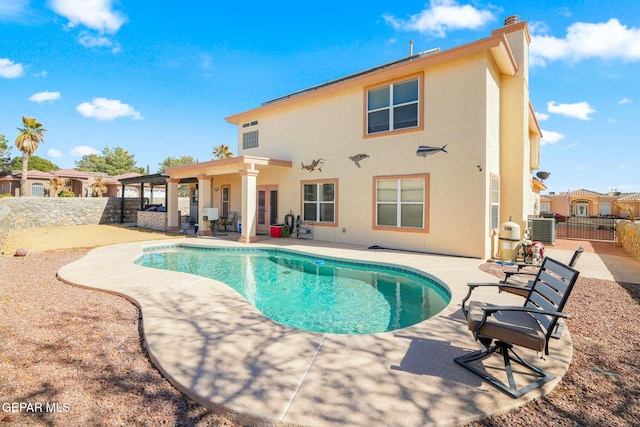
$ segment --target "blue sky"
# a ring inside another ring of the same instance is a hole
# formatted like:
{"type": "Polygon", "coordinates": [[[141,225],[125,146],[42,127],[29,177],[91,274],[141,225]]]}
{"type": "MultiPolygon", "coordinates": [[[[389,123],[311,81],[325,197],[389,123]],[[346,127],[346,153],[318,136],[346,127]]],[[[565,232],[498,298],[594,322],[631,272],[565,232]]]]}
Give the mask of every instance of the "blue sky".
{"type": "MultiPolygon", "coordinates": [[[[597,191],[640,192],[640,145],[638,139],[640,116],[640,4],[635,0],[602,1],[582,0],[519,0],[503,1],[436,0],[384,2],[329,0],[322,2],[213,2],[202,0],[187,0],[180,2],[146,2],[127,0],[0,0],[0,131],[12,144],[23,115],[36,117],[46,127],[45,142],[35,153],[65,168],[73,168],[82,155],[120,146],[135,155],[136,164],[155,172],[164,158],[189,155],[201,161],[211,160],[214,146],[225,143],[237,154],[237,129],[223,118],[259,106],[262,102],[407,56],[411,39],[416,52],[433,48],[447,49],[489,36],[510,14],[528,22],[532,34],[530,79],[531,99],[544,134],[541,169],[552,173],[545,185],[555,193],[582,188],[597,191]]],[[[14,147],[13,156],[21,154],[14,147]]]]}

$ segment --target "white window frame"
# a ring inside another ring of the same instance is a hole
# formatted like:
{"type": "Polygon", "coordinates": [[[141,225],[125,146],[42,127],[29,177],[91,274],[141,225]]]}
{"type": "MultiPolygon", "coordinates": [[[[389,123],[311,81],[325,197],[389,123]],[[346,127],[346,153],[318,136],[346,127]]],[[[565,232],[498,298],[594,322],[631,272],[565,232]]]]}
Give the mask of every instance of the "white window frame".
{"type": "Polygon", "coordinates": [[[373,208],[373,228],[381,230],[403,231],[428,232],[428,208],[429,186],[429,174],[419,174],[420,175],[384,176],[374,177],[373,194],[374,205],[373,208]],[[417,179],[422,180],[422,190],[423,192],[422,201],[402,201],[401,188],[402,190],[402,180],[417,179]],[[412,226],[402,226],[402,207],[408,205],[422,205],[422,223],[420,227],[412,226]],[[396,225],[379,225],[378,210],[380,204],[396,204],[396,225]],[[396,202],[384,201],[378,201],[378,183],[383,181],[388,182],[396,181],[396,202]]]}
{"type": "Polygon", "coordinates": [[[259,145],[259,135],[258,130],[252,130],[242,134],[243,141],[242,139],[242,149],[244,150],[253,148],[257,148],[259,145]]]}
{"type": "Polygon", "coordinates": [[[337,225],[337,220],[338,180],[321,180],[319,181],[301,181],[301,196],[302,206],[301,213],[302,221],[320,225],[337,225]],[[322,186],[328,184],[333,185],[333,200],[319,200],[322,194],[322,186]],[[328,205],[333,205],[333,221],[320,220],[321,216],[322,207],[328,205]],[[316,195],[318,196],[318,200],[305,200],[305,186],[312,186],[316,185],[316,195]],[[306,218],[305,213],[305,205],[315,205],[315,219],[306,218]]]}
{"type": "Polygon", "coordinates": [[[421,129],[422,125],[421,115],[422,107],[422,79],[418,76],[413,76],[404,79],[373,87],[367,88],[365,92],[365,135],[370,136],[402,131],[421,129]],[[394,114],[396,109],[402,107],[410,106],[411,105],[416,105],[416,124],[413,126],[409,126],[394,128],[394,114]],[[394,87],[412,81],[417,81],[417,100],[394,104],[394,87]],[[370,113],[387,111],[389,128],[381,130],[375,131],[370,130],[369,121],[370,113]],[[369,93],[384,89],[389,88],[389,96],[388,105],[377,108],[369,108],[369,93]]]}
{"type": "Polygon", "coordinates": [[[499,201],[500,203],[500,179],[498,175],[491,174],[490,181],[490,212],[491,230],[496,230],[499,228],[500,214],[499,201]]]}
{"type": "Polygon", "coordinates": [[[44,197],[44,184],[39,182],[35,182],[31,184],[31,196],[34,197],[44,197]]]}

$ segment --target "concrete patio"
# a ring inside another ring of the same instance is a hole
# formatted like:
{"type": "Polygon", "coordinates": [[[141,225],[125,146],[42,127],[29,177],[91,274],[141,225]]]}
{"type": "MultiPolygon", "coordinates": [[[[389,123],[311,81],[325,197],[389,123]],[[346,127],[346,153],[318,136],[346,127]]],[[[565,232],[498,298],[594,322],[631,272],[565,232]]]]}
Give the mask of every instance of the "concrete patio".
{"type": "MultiPolygon", "coordinates": [[[[142,267],[132,263],[145,248],[172,245],[172,241],[133,243],[97,248],[81,259],[60,269],[58,276],[67,283],[124,295],[141,307],[145,342],[154,363],[173,384],[202,405],[265,424],[324,425],[436,425],[441,426],[461,424],[506,412],[550,391],[562,378],[573,356],[569,330],[558,340],[553,340],[550,355],[541,361],[535,353],[524,351],[520,354],[556,375],[555,380],[519,399],[512,399],[453,362],[453,358],[481,347],[472,338],[460,310],[460,301],[466,293],[466,283],[497,280],[477,269],[482,260],[384,250],[369,250],[364,247],[291,239],[266,239],[253,246],[280,247],[325,256],[403,265],[425,271],[447,284],[452,294],[451,304],[435,317],[408,328],[374,335],[344,335],[313,333],[282,326],[266,318],[236,292],[220,282],[197,276],[142,267]]],[[[224,247],[246,246],[233,241],[218,238],[176,239],[175,244],[224,247]]],[[[522,304],[520,297],[479,289],[473,297],[508,304],[522,304]]],[[[592,269],[601,276],[606,266],[596,263],[595,254],[584,253],[578,267],[596,264],[592,269]]],[[[569,249],[549,248],[547,255],[566,262],[572,253],[569,249]]]]}

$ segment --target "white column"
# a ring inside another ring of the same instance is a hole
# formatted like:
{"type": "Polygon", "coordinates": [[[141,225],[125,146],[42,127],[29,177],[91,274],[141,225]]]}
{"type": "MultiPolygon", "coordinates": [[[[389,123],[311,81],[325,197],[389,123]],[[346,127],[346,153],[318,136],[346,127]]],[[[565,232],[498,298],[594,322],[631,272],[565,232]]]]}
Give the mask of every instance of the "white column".
{"type": "Polygon", "coordinates": [[[167,231],[176,231],[180,230],[180,219],[178,207],[178,187],[180,180],[172,178],[167,178],[167,185],[166,189],[168,197],[167,198],[166,214],[167,216],[167,231]]]}
{"type": "Polygon", "coordinates": [[[242,179],[242,186],[241,190],[242,194],[242,206],[241,210],[242,232],[239,241],[245,243],[257,242],[256,231],[257,197],[257,176],[260,171],[253,169],[244,169],[239,171],[242,179]]]}
{"type": "Polygon", "coordinates": [[[198,219],[199,229],[197,235],[204,236],[211,236],[213,233],[210,227],[210,222],[203,219],[203,208],[207,208],[212,207],[212,184],[211,186],[212,177],[207,175],[198,175],[198,197],[199,195],[198,204],[198,219]]]}

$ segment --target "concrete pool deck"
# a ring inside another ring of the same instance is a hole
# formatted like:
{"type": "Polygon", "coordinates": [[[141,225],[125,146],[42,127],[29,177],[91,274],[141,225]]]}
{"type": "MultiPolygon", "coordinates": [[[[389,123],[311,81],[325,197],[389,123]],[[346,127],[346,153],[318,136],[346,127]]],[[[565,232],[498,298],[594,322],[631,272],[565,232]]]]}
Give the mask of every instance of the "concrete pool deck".
{"type": "MultiPolygon", "coordinates": [[[[280,247],[326,256],[402,265],[425,271],[447,284],[452,294],[451,303],[438,315],[414,326],[390,332],[370,335],[344,335],[313,333],[286,327],[267,319],[235,291],[220,282],[198,276],[143,267],[132,263],[146,247],[159,247],[173,244],[224,247],[247,247],[237,242],[213,238],[199,238],[122,244],[94,249],[81,259],[60,269],[57,276],[67,283],[124,295],[140,306],[145,344],[156,367],[179,389],[202,405],[221,411],[228,411],[247,423],[307,425],[372,425],[441,426],[463,424],[491,415],[505,413],[553,389],[568,369],[572,354],[571,336],[566,328],[561,340],[553,340],[549,356],[541,361],[534,352],[520,351],[521,355],[556,375],[555,381],[518,399],[512,399],[453,362],[453,358],[482,347],[472,339],[460,310],[460,302],[466,293],[468,282],[496,282],[495,278],[477,269],[482,260],[384,250],[369,251],[366,247],[290,239],[268,239],[249,247],[280,247]]],[[[522,298],[492,290],[477,289],[473,298],[508,304],[522,304],[522,298]]],[[[570,250],[549,249],[547,254],[565,262],[570,258],[570,250]]],[[[591,264],[590,254],[585,253],[579,264],[591,264]]]]}

